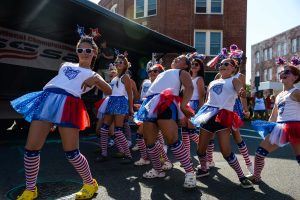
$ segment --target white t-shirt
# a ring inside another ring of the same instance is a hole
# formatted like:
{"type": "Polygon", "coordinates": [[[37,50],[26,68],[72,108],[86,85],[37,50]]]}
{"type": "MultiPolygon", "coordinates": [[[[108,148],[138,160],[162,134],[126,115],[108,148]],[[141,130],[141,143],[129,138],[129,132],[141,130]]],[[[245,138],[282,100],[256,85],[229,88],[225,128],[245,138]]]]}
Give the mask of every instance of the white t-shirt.
{"type": "Polygon", "coordinates": [[[87,79],[95,75],[95,72],[90,69],[79,67],[79,63],[75,63],[65,62],[67,63],[63,63],[63,64],[59,70],[58,75],[57,75],[46,84],[43,89],[52,88],[60,88],[73,95],[80,98],[82,94],[87,92],[93,88],[87,88],[84,92],[81,88],[82,83],[87,79]]]}
{"type": "Polygon", "coordinates": [[[277,95],[276,100],[275,100],[278,107],[278,111],[277,122],[294,121],[300,121],[300,102],[295,101],[291,99],[291,93],[298,89],[294,88],[292,89],[290,89],[287,93],[283,92],[277,95]]]}

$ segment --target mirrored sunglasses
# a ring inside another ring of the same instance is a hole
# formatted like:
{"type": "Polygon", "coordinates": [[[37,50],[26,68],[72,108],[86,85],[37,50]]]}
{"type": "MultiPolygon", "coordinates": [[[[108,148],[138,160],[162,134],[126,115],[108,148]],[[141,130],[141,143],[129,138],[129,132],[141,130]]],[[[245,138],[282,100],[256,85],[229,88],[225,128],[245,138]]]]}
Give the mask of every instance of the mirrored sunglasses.
{"type": "Polygon", "coordinates": [[[287,75],[292,74],[292,71],[288,69],[286,70],[284,70],[278,73],[278,75],[287,75]]]}
{"type": "Polygon", "coordinates": [[[158,70],[149,70],[148,73],[149,74],[152,72],[157,73],[160,71],[158,70]]]}

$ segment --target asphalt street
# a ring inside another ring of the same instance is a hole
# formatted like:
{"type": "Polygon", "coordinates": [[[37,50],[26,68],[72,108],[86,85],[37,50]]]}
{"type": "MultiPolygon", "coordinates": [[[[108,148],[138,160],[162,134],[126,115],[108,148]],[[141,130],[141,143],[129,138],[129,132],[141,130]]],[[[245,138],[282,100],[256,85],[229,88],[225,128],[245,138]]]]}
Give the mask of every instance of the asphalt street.
{"type": "MultiPolygon", "coordinates": [[[[128,165],[121,164],[119,159],[113,158],[104,163],[95,163],[94,160],[98,154],[94,152],[99,148],[98,138],[92,135],[82,135],[80,145],[81,152],[85,155],[89,162],[93,176],[96,178],[100,186],[98,192],[92,199],[130,199],[134,200],[163,199],[202,199],[206,200],[221,199],[270,199],[274,200],[289,199],[300,199],[300,171],[290,146],[283,147],[268,156],[262,175],[263,182],[254,186],[254,189],[243,189],[239,184],[238,178],[234,172],[223,158],[219,150],[217,140],[214,155],[214,159],[216,166],[210,170],[210,176],[198,179],[197,184],[197,188],[192,190],[187,190],[183,188],[184,176],[183,170],[175,159],[169,150],[168,155],[173,162],[174,168],[167,172],[167,176],[164,178],[149,180],[142,178],[142,174],[147,170],[151,169],[151,166],[136,167],[132,164],[128,165]]],[[[39,199],[74,199],[73,193],[81,188],[81,180],[79,176],[65,158],[58,134],[50,134],[41,154],[41,165],[38,179],[39,199]]],[[[0,158],[1,162],[0,167],[0,199],[15,199],[17,195],[24,189],[23,148],[25,143],[25,135],[18,133],[6,133],[5,137],[1,137],[0,144],[0,158]]],[[[243,137],[249,149],[252,161],[255,151],[261,140],[248,123],[242,129],[243,137]]],[[[237,155],[243,170],[246,175],[248,173],[244,161],[238,151],[236,144],[232,140],[232,149],[237,155]]],[[[196,154],[196,147],[193,143],[191,152],[193,157],[194,168],[198,165],[198,160],[196,154]]],[[[138,152],[133,152],[134,159],[138,161],[139,157],[138,152]]],[[[111,154],[116,151],[113,147],[109,152],[111,154]]]]}

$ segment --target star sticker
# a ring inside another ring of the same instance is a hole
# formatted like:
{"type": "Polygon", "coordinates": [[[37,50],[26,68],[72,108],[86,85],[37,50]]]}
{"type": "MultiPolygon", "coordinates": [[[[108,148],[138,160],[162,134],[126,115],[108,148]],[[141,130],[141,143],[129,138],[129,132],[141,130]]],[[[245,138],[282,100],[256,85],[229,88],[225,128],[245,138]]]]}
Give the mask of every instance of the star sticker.
{"type": "Polygon", "coordinates": [[[94,28],[90,28],[90,34],[93,38],[97,38],[101,36],[101,34],[99,32],[98,28],[92,29],[94,28]]]}
{"type": "Polygon", "coordinates": [[[80,36],[81,37],[85,36],[84,29],[84,27],[80,27],[77,23],[77,31],[80,36]]]}

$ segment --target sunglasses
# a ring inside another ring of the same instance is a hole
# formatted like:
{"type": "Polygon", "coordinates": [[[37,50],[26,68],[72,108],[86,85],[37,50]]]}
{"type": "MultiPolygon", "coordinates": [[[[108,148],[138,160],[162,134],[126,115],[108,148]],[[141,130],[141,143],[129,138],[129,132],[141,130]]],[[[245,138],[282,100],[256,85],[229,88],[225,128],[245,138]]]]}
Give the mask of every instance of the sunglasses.
{"type": "Polygon", "coordinates": [[[149,70],[148,73],[149,74],[152,72],[157,73],[160,71],[158,70],[149,70]]]}
{"type": "Polygon", "coordinates": [[[91,54],[93,50],[92,48],[77,48],[76,51],[78,53],[84,53],[91,54]]]}
{"type": "Polygon", "coordinates": [[[230,62],[225,62],[220,64],[222,65],[220,66],[225,66],[226,67],[230,65],[233,66],[230,62]]]}
{"type": "Polygon", "coordinates": [[[191,63],[192,66],[199,66],[199,63],[195,62],[197,63],[191,63]]]}
{"type": "Polygon", "coordinates": [[[286,70],[284,70],[278,73],[278,75],[287,75],[292,74],[292,71],[288,69],[286,70]]]}
{"type": "Polygon", "coordinates": [[[115,65],[119,64],[123,64],[125,62],[123,61],[118,61],[114,62],[115,65]]]}

